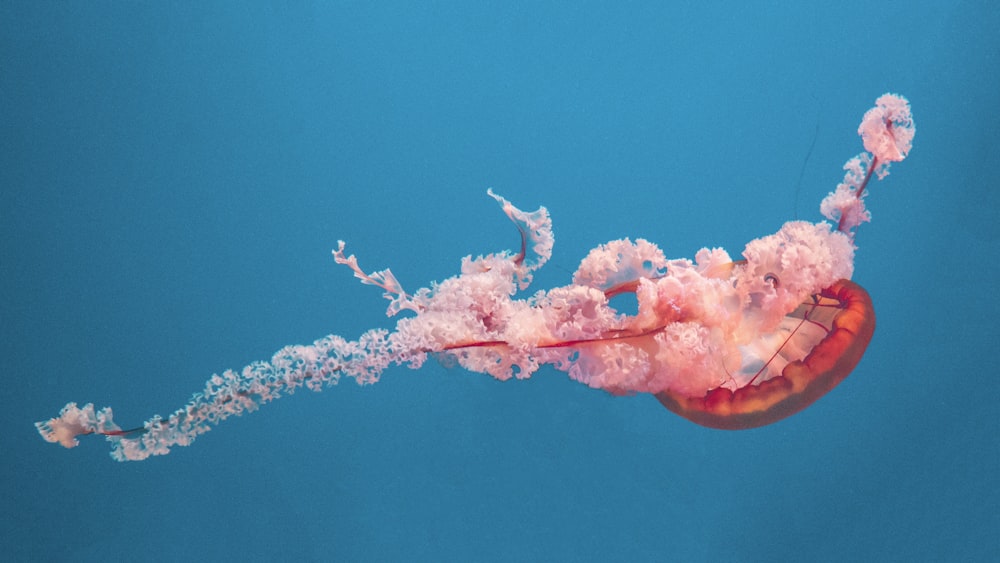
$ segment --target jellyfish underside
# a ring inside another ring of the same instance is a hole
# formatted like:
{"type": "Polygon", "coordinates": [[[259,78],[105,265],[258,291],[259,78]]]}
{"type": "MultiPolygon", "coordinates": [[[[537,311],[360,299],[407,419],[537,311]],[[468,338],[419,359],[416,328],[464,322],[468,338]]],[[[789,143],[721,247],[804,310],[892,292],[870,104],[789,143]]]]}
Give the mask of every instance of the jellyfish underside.
{"type": "Polygon", "coordinates": [[[785,326],[793,327],[781,346],[795,337],[803,326],[821,327],[823,335],[818,341],[810,337],[812,345],[804,358],[789,362],[777,376],[732,390],[722,387],[710,390],[702,397],[687,397],[668,390],[654,395],[664,406],[673,412],[702,426],[729,430],[748,429],[771,424],[803,410],[832,389],[851,373],[862,357],[874,332],[875,316],[870,296],[861,286],[849,280],[840,280],[817,295],[812,303],[805,303],[787,316],[785,326]]]}

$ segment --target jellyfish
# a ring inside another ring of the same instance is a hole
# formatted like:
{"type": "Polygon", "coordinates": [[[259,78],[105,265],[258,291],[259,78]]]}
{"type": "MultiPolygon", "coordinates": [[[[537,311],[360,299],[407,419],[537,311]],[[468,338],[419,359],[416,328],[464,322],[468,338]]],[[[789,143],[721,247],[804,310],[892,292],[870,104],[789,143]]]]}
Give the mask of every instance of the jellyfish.
{"type": "Polygon", "coordinates": [[[667,409],[695,423],[718,429],[747,429],[774,423],[806,408],[845,379],[861,359],[875,330],[875,315],[869,294],[852,280],[856,228],[872,219],[864,204],[871,178],[884,179],[891,163],[904,160],[911,148],[915,129],[906,98],[886,93],[865,113],[858,131],[866,150],[846,163],[844,180],[821,202],[820,211],[831,222],[790,221],[775,233],[749,242],[737,261],[721,248],[703,249],[690,259],[668,259],[656,245],[644,239],[611,241],[589,251],[567,285],[519,297],[529,287],[534,273],[551,257],[554,241],[551,219],[545,207],[527,213],[488,189],[520,233],[519,249],[463,258],[459,274],[413,292],[406,292],[389,269],[366,272],[341,240],[332,257],[363,283],[381,288],[389,302],[387,315],[400,317],[393,331],[372,328],[353,340],[330,334],[308,345],[285,346],[268,360],[212,375],[190,401],[167,417],[154,416],[138,427],[124,430],[114,422],[112,409],[68,403],[57,417],[35,424],[43,439],[72,449],[81,435],[99,434],[112,443],[111,456],[118,461],[141,460],[185,446],[229,417],[243,414],[303,387],[317,392],[347,377],[362,385],[374,384],[390,365],[420,368],[430,357],[502,380],[528,378],[544,367],[567,373],[568,378],[614,395],[651,394],[667,409]],[[623,293],[634,293],[638,306],[634,315],[615,310],[610,299],[623,293]]]}

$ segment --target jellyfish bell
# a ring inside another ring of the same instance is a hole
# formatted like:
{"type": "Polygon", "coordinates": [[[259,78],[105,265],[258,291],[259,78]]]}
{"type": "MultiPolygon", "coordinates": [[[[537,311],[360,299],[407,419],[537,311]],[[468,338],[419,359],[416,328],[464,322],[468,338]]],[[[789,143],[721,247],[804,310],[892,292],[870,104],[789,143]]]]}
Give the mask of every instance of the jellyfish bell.
{"type": "MultiPolygon", "coordinates": [[[[803,410],[836,386],[852,372],[862,357],[874,332],[875,324],[874,310],[869,295],[860,285],[848,280],[839,280],[814,296],[812,302],[801,305],[784,319],[784,328],[773,353],[777,357],[788,353],[784,350],[805,350],[805,356],[785,362],[781,372],[761,381],[754,381],[735,389],[719,386],[699,396],[690,396],[669,389],[654,395],[667,409],[691,421],[706,427],[731,430],[755,428],[776,422],[803,410]]],[[[759,370],[765,370],[769,362],[765,362],[759,370]]]]}

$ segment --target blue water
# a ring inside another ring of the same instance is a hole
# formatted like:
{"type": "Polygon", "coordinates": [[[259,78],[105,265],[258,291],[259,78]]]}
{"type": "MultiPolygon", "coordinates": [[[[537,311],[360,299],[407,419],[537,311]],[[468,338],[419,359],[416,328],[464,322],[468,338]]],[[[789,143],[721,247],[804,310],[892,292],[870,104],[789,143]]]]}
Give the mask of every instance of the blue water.
{"type": "Polygon", "coordinates": [[[0,9],[0,336],[3,365],[0,554],[17,561],[344,560],[988,561],[1000,559],[1000,385],[997,376],[1000,173],[1000,13],[990,1],[957,2],[829,3],[737,8],[665,3],[344,3],[288,7],[4,2],[0,9]],[[357,283],[329,254],[341,238],[369,270],[390,266],[407,289],[456,274],[462,256],[514,247],[518,236],[485,191],[489,186],[526,210],[544,204],[553,213],[555,256],[536,279],[538,289],[565,284],[588,248],[625,235],[655,240],[670,257],[691,257],[702,246],[721,246],[737,257],[745,243],[794,218],[819,220],[818,201],[842,178],[841,164],[862,149],[855,130],[864,111],[886,90],[909,97],[917,124],[916,146],[868,198],[874,221],[860,228],[855,277],[873,296],[879,325],[865,357],[850,378],[811,408],[778,424],[742,433],[707,430],[672,415],[649,396],[611,397],[544,368],[530,380],[505,382],[432,363],[417,371],[392,367],[374,387],[345,382],[320,394],[300,392],[222,426],[166,457],[119,465],[97,437],[70,451],[41,441],[32,423],[55,415],[68,400],[110,405],[125,426],[180,407],[211,373],[268,357],[285,344],[306,343],[331,332],[353,338],[371,326],[391,327],[379,290],[357,283]]]}

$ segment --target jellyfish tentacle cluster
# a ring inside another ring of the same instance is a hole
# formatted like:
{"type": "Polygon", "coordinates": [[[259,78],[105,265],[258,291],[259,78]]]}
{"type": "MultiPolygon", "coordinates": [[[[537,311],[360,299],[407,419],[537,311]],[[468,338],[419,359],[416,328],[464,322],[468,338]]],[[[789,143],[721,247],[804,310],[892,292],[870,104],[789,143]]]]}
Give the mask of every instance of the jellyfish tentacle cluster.
{"type": "Polygon", "coordinates": [[[519,249],[463,258],[459,274],[409,294],[389,269],[366,273],[341,241],[333,254],[336,262],[349,268],[362,283],[380,287],[390,302],[386,314],[399,317],[394,330],[370,329],[353,341],[331,334],[308,345],[286,346],[267,360],[212,376],[188,403],[166,417],[154,416],[137,428],[124,430],[114,422],[112,409],[68,403],[56,417],[35,424],[43,439],[72,448],[81,435],[100,434],[112,443],[112,457],[120,461],[145,459],[189,444],[227,418],[256,410],[262,405],[304,387],[314,391],[337,384],[344,375],[362,385],[374,384],[392,364],[420,368],[430,356],[502,380],[529,378],[544,365],[567,373],[571,379],[616,395],[651,393],[668,409],[696,423],[725,430],[764,426],[801,411],[843,380],[859,362],[875,329],[875,317],[870,297],[853,277],[856,227],[872,218],[864,203],[871,177],[885,178],[890,164],[905,159],[911,148],[915,129],[907,100],[887,93],[864,115],[859,131],[866,151],[846,163],[844,180],[822,201],[821,212],[834,223],[790,221],[773,234],[750,241],[737,261],[721,248],[701,249],[693,259],[668,259],[656,245],[643,239],[611,241],[592,250],[582,261],[569,284],[522,297],[536,271],[551,257],[554,241],[551,219],[545,207],[527,213],[489,190],[521,234],[519,249]],[[634,314],[621,313],[611,305],[612,296],[634,292],[639,306],[634,314]]]}

